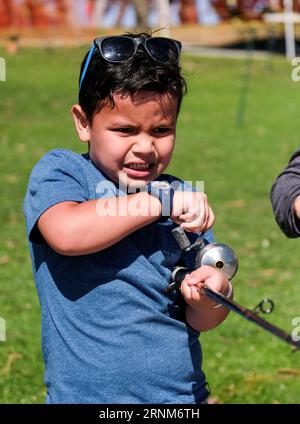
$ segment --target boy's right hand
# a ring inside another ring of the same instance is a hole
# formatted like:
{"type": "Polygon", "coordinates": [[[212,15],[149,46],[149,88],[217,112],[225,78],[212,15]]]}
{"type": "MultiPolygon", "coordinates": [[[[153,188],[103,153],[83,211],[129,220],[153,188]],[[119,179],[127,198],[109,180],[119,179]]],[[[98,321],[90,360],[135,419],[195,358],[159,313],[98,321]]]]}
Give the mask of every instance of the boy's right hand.
{"type": "Polygon", "coordinates": [[[189,232],[206,232],[214,223],[215,219],[214,214],[208,203],[207,195],[202,192],[177,191],[174,193],[172,213],[170,217],[175,223],[179,225],[185,230],[189,232]]]}

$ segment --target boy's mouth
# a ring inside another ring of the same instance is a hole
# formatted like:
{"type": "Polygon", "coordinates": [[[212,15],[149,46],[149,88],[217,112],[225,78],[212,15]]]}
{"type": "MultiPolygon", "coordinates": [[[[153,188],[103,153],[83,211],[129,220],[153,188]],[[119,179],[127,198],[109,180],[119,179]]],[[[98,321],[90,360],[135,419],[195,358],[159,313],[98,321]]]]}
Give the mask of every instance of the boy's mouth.
{"type": "Polygon", "coordinates": [[[147,163],[130,163],[124,166],[127,168],[138,170],[145,170],[149,169],[155,164],[147,163]]]}
{"type": "Polygon", "coordinates": [[[129,163],[124,165],[124,168],[129,177],[147,177],[151,172],[154,166],[154,163],[129,163]]]}

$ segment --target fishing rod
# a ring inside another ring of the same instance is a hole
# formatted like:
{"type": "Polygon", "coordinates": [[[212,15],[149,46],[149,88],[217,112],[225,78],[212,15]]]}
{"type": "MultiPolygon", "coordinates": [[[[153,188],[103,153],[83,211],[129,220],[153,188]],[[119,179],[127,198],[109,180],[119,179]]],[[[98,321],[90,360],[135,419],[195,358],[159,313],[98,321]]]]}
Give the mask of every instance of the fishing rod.
{"type": "MultiPolygon", "coordinates": [[[[237,271],[238,267],[238,260],[233,250],[228,246],[222,243],[213,243],[205,244],[203,238],[199,237],[194,244],[191,244],[184,230],[180,227],[177,227],[172,230],[172,233],[179,246],[183,251],[187,252],[193,249],[197,249],[197,254],[195,262],[195,270],[201,266],[206,265],[211,266],[221,271],[229,280],[233,278],[237,271]]],[[[290,335],[280,328],[270,323],[258,315],[259,313],[270,314],[274,308],[274,302],[270,299],[264,299],[253,309],[249,309],[243,306],[229,298],[205,285],[201,289],[206,296],[241,316],[249,321],[254,323],[270,333],[276,336],[290,345],[296,350],[300,349],[300,341],[296,341],[290,335]]],[[[179,288],[186,275],[194,271],[177,265],[172,272],[172,283],[166,289],[166,293],[179,288]]]]}

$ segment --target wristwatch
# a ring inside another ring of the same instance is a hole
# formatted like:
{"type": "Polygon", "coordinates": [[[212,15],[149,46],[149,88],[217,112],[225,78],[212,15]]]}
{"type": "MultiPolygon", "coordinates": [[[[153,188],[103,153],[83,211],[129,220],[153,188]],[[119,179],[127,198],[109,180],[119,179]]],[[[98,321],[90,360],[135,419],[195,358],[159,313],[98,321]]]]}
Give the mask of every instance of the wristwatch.
{"type": "Polygon", "coordinates": [[[172,212],[174,192],[174,188],[166,181],[150,181],[146,186],[146,191],[152,196],[160,200],[162,208],[161,217],[160,221],[166,221],[170,216],[172,212]]]}

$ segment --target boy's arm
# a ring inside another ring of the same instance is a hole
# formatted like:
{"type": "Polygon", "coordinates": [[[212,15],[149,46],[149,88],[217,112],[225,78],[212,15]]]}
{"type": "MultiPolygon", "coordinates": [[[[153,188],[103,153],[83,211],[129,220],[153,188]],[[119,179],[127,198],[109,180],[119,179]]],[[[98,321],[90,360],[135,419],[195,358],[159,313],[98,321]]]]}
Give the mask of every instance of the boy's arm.
{"type": "MultiPolygon", "coordinates": [[[[229,313],[229,310],[223,306],[216,308],[217,304],[202,293],[201,288],[204,284],[217,291],[227,296],[230,288],[229,281],[221,272],[210,266],[202,266],[186,276],[181,285],[181,291],[186,302],[186,320],[191,327],[198,331],[205,331],[213,329],[223,322],[229,313]]],[[[229,298],[233,298],[233,293],[231,293],[229,298]]]]}
{"type": "MultiPolygon", "coordinates": [[[[146,192],[141,192],[132,195],[117,197],[103,198],[96,200],[90,200],[81,202],[65,201],[56,204],[45,211],[38,220],[38,229],[48,244],[57,252],[66,255],[73,256],[94,253],[102,250],[116,243],[133,232],[157,220],[161,214],[161,201],[146,192]]],[[[191,192],[175,192],[173,200],[171,219],[178,224],[182,224],[187,231],[198,232],[204,232],[213,225],[214,215],[207,201],[207,197],[203,193],[191,192]]]]}
{"type": "Polygon", "coordinates": [[[48,244],[58,253],[69,256],[74,256],[94,253],[102,250],[116,243],[133,232],[157,220],[161,213],[161,206],[159,200],[145,192],[141,192],[132,195],[92,200],[80,203],[74,202],[64,202],[54,205],[43,213],[39,219],[37,224],[40,232],[48,244]]]}
{"type": "Polygon", "coordinates": [[[222,323],[226,318],[230,311],[226,308],[222,306],[222,307],[215,309],[212,308],[212,306],[203,306],[201,310],[197,310],[189,305],[187,305],[186,310],[186,319],[189,325],[193,328],[198,331],[207,331],[213,329],[222,323]]]}
{"type": "Polygon", "coordinates": [[[299,198],[300,192],[300,148],[292,156],[288,165],[278,176],[274,182],[271,191],[271,199],[274,215],[277,222],[282,231],[289,237],[291,238],[300,236],[300,202],[299,198]]]}

